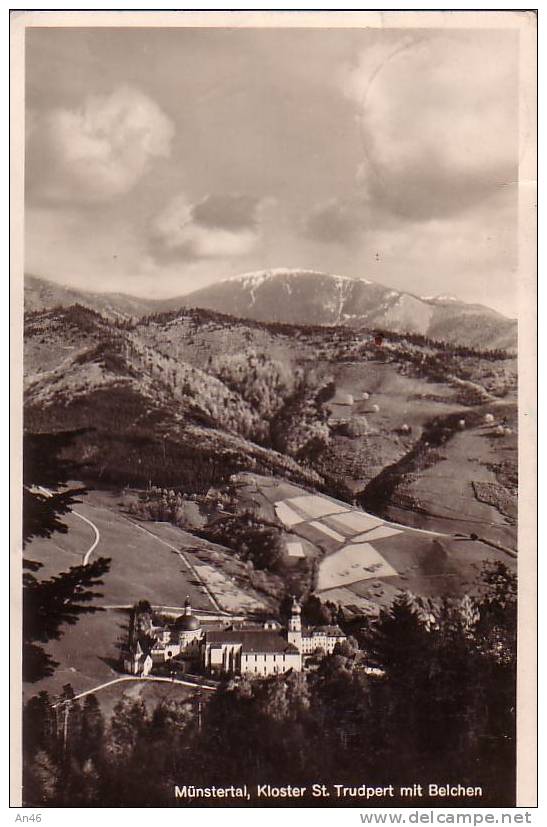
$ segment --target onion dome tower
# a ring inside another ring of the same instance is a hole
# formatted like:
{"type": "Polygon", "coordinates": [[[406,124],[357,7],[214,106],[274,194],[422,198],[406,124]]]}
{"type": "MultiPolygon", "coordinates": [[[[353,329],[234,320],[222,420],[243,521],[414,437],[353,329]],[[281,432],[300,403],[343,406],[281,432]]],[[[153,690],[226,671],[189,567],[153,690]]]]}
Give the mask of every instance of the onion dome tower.
{"type": "Polygon", "coordinates": [[[183,632],[188,632],[200,630],[201,625],[197,617],[192,612],[189,596],[186,596],[184,613],[177,618],[174,624],[174,630],[180,633],[183,632]]]}

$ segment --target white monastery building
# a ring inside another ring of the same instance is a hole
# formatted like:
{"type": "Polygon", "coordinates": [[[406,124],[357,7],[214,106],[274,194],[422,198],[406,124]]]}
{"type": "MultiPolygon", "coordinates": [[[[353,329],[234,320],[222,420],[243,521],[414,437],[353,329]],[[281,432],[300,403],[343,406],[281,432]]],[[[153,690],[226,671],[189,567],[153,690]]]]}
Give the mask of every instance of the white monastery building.
{"type": "Polygon", "coordinates": [[[266,676],[280,674],[290,671],[303,671],[306,658],[315,653],[332,654],[337,643],[347,638],[338,626],[326,626],[302,628],[301,608],[297,600],[293,598],[288,626],[285,630],[276,620],[268,620],[261,625],[248,623],[227,625],[218,622],[213,625],[201,622],[193,613],[187,598],[184,613],[171,624],[155,627],[150,611],[134,612],[130,625],[129,639],[123,662],[125,672],[146,675],[156,666],[174,659],[180,668],[197,667],[209,674],[222,674],[266,676]]]}

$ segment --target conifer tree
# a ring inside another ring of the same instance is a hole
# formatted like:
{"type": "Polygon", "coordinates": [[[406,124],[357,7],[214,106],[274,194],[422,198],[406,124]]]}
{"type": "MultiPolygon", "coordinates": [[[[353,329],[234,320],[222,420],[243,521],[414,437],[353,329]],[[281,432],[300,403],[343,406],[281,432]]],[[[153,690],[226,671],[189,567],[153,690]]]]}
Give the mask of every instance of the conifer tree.
{"type": "MultiPolygon", "coordinates": [[[[22,565],[26,570],[23,576],[23,678],[31,683],[52,674],[57,664],[51,656],[40,644],[60,638],[63,624],[74,624],[82,614],[98,611],[98,607],[89,605],[94,598],[101,595],[92,588],[102,584],[102,577],[109,569],[110,560],[99,558],[88,565],[75,566],[48,579],[40,579],[30,572],[38,572],[42,564],[25,558],[22,565]]],[[[79,432],[51,435],[26,435],[24,449],[23,488],[23,539],[24,545],[34,537],[48,537],[56,531],[66,532],[67,528],[61,517],[70,511],[76,496],[86,493],[84,488],[59,490],[76,470],[74,464],[63,458],[63,454],[72,444],[79,432]]]]}

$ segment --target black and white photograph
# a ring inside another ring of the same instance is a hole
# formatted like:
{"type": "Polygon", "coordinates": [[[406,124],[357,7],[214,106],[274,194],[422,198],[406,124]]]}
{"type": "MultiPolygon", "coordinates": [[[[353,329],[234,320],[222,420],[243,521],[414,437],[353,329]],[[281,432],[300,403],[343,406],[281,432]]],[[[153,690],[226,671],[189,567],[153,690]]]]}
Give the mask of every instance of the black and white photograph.
{"type": "Polygon", "coordinates": [[[524,465],[534,442],[532,374],[535,315],[535,29],[535,12],[413,13],[212,13],[102,14],[21,12],[21,193],[21,261],[12,270],[13,294],[21,297],[21,382],[20,517],[12,547],[12,625],[20,630],[11,681],[20,725],[15,804],[33,808],[509,808],[536,804],[533,727],[535,594],[534,464],[524,465]],[[518,760],[519,738],[529,738],[518,760]]]}

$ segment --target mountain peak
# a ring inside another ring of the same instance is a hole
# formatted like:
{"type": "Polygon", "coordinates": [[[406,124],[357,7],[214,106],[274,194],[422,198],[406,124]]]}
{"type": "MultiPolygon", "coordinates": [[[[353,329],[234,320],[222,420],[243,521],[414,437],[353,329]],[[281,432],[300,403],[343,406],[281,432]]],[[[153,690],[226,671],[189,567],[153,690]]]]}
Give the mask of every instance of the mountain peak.
{"type": "Polygon", "coordinates": [[[363,277],[352,277],[313,269],[277,267],[243,273],[194,292],[185,297],[185,304],[264,322],[276,322],[300,325],[344,326],[358,328],[383,329],[401,333],[414,333],[452,343],[490,349],[516,349],[516,323],[485,307],[468,304],[453,296],[420,297],[411,293],[392,289],[363,277]]]}

